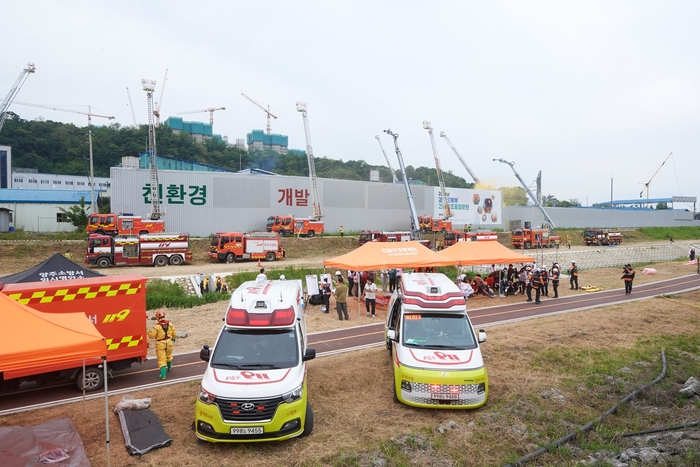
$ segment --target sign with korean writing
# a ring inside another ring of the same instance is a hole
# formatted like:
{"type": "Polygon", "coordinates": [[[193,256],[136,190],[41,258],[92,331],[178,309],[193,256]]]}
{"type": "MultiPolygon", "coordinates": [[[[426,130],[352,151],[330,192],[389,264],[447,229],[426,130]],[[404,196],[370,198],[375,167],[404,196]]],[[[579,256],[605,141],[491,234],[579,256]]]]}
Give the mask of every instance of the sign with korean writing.
{"type": "Polygon", "coordinates": [[[67,280],[80,279],[84,279],[84,270],[62,270],[60,271],[43,271],[39,272],[40,281],[44,282],[51,281],[67,280]]]}
{"type": "MultiPolygon", "coordinates": [[[[196,206],[204,206],[207,202],[207,185],[200,186],[196,185],[174,184],[165,185],[159,183],[158,188],[158,192],[161,204],[178,205],[183,205],[187,203],[196,206]]],[[[145,184],[142,188],[142,195],[144,200],[144,204],[151,204],[151,188],[150,184],[145,184]]]]}
{"type": "Polygon", "coordinates": [[[309,205],[309,190],[307,189],[281,188],[277,190],[279,196],[276,203],[287,206],[308,207],[309,205]]]}
{"type": "Polygon", "coordinates": [[[497,225],[501,224],[502,202],[501,192],[496,190],[475,190],[455,188],[449,188],[446,193],[447,197],[444,200],[439,190],[436,186],[436,204],[434,207],[435,215],[439,217],[444,215],[444,205],[448,202],[453,217],[450,219],[456,224],[491,225],[497,225]]]}

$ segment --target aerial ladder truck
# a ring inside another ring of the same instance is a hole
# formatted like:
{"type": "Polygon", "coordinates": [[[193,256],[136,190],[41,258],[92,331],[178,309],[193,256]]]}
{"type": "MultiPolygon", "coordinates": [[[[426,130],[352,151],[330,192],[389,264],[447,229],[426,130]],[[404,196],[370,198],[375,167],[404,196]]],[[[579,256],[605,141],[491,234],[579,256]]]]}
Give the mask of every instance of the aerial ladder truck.
{"type": "Polygon", "coordinates": [[[446,132],[440,132],[440,137],[444,138],[447,143],[474,181],[477,186],[481,184],[480,180],[479,180],[458,152],[445,133],[446,132]]]}
{"type": "Polygon", "coordinates": [[[35,72],[35,63],[29,62],[26,68],[23,69],[19,76],[0,106],[0,132],[6,119],[9,107],[29,75],[35,72]]]}
{"type": "Polygon", "coordinates": [[[148,116],[148,151],[150,158],[150,167],[151,207],[150,220],[160,220],[162,216],[160,204],[160,200],[158,176],[157,163],[156,140],[156,135],[155,131],[153,93],[155,89],[156,80],[142,79],[143,90],[147,92],[148,116]]]}
{"type": "Polygon", "coordinates": [[[408,180],[402,155],[397,142],[399,135],[393,132],[389,129],[383,131],[393,137],[395,149],[403,179],[404,189],[405,187],[411,217],[410,221],[411,225],[410,230],[412,240],[419,240],[421,233],[419,225],[419,221],[414,201],[408,180]]]}
{"type": "Polygon", "coordinates": [[[378,142],[381,150],[387,163],[389,169],[393,178],[393,183],[398,183],[398,179],[393,168],[385,151],[381,142],[379,135],[375,135],[375,140],[376,138],[378,142]]]}
{"type": "Polygon", "coordinates": [[[502,159],[492,159],[509,165],[516,177],[527,193],[535,205],[541,212],[544,218],[544,224],[542,229],[516,229],[511,233],[512,243],[514,247],[528,249],[532,247],[552,247],[558,245],[561,240],[561,236],[553,235],[553,231],[556,227],[540,202],[514,168],[515,162],[510,162],[502,159]]]}
{"type": "Polygon", "coordinates": [[[428,130],[435,162],[436,169],[440,190],[440,195],[442,198],[443,210],[444,212],[442,218],[433,218],[430,216],[421,216],[419,226],[423,231],[430,232],[440,232],[444,233],[452,229],[452,222],[448,220],[453,216],[446,191],[443,174],[441,169],[437,150],[434,139],[432,126],[430,121],[423,121],[423,128],[428,130]]]}

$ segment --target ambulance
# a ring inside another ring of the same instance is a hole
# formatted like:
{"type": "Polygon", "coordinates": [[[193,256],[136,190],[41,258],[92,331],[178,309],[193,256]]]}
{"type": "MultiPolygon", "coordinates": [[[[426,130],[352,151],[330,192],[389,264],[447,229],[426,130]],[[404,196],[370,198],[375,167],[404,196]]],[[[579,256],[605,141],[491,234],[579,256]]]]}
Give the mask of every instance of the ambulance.
{"type": "Polygon", "coordinates": [[[390,300],[385,327],[386,345],[393,361],[394,381],[394,400],[414,407],[456,409],[478,408],[486,403],[488,395],[488,377],[479,345],[486,341],[486,332],[480,329],[476,336],[466,310],[466,301],[458,287],[445,275],[437,273],[404,273],[400,284],[390,300]]]}
{"type": "Polygon", "coordinates": [[[299,436],[307,436],[312,432],[314,424],[313,412],[307,398],[306,362],[316,357],[315,349],[306,347],[307,337],[302,304],[304,298],[300,281],[267,280],[244,282],[233,292],[225,317],[225,323],[213,348],[205,345],[200,352],[200,358],[208,363],[202,381],[195,407],[195,432],[199,439],[211,442],[244,442],[279,441],[299,436]]]}

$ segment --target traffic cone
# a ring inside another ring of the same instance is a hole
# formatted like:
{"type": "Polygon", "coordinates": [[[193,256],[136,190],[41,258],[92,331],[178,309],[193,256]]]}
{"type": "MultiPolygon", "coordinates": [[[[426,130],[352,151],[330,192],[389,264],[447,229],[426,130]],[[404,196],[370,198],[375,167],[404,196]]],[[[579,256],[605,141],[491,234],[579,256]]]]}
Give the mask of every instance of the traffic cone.
{"type": "Polygon", "coordinates": [[[259,258],[258,257],[257,266],[260,267],[261,267],[261,262],[259,258]]]}

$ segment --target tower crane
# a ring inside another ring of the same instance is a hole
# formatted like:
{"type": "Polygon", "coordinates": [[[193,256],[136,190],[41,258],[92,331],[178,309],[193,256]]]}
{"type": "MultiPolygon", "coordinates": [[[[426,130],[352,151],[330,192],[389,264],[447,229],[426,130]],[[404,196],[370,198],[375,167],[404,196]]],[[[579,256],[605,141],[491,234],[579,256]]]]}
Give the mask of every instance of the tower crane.
{"type": "Polygon", "coordinates": [[[423,121],[423,128],[428,131],[434,156],[437,175],[440,188],[440,193],[442,197],[443,201],[444,212],[442,220],[447,220],[453,216],[449,204],[445,186],[443,174],[440,165],[438,154],[433,135],[433,130],[430,121],[423,121]]]}
{"type": "Polygon", "coordinates": [[[403,181],[407,196],[411,218],[411,239],[416,240],[420,238],[420,234],[419,221],[414,201],[412,195],[401,152],[398,146],[397,140],[399,136],[398,134],[393,132],[389,129],[383,131],[393,137],[395,149],[399,163],[400,169],[403,177],[403,181]]]}
{"type": "Polygon", "coordinates": [[[209,108],[178,113],[178,115],[190,114],[194,113],[209,112],[210,116],[210,123],[212,126],[214,122],[213,115],[214,112],[220,110],[225,110],[225,107],[219,107],[215,108],[209,108]]]}
{"type": "Polygon", "coordinates": [[[480,181],[469,167],[453,145],[445,133],[445,132],[440,131],[440,137],[444,138],[447,143],[465,168],[474,181],[476,185],[480,185],[480,181]]]}
{"type": "Polygon", "coordinates": [[[156,125],[160,125],[160,110],[162,103],[165,87],[167,81],[168,69],[167,70],[166,68],[164,77],[159,100],[155,103],[154,115],[156,120],[156,122],[155,120],[156,125]]]}
{"type": "Polygon", "coordinates": [[[266,127],[267,134],[271,134],[271,124],[270,117],[276,119],[279,118],[270,112],[270,107],[271,106],[267,105],[267,109],[262,105],[243,93],[241,93],[241,95],[258,107],[262,109],[267,115],[267,129],[266,127]]]}
{"type": "Polygon", "coordinates": [[[318,193],[314,157],[308,120],[307,111],[307,104],[304,102],[297,102],[296,107],[298,112],[301,112],[303,119],[305,133],[307,157],[308,161],[309,173],[313,211],[313,220],[320,220],[323,216],[318,193]]]}
{"type": "Polygon", "coordinates": [[[141,79],[143,90],[147,93],[148,115],[148,151],[150,158],[151,211],[150,216],[150,220],[160,220],[162,216],[160,205],[160,200],[157,165],[156,138],[154,118],[153,95],[156,83],[155,80],[145,79],[141,79]]]}
{"type": "Polygon", "coordinates": [[[91,201],[91,211],[96,214],[95,204],[96,202],[94,190],[94,175],[93,152],[91,122],[92,117],[106,118],[110,120],[116,119],[115,117],[96,114],[91,112],[91,106],[88,105],[88,112],[78,111],[79,110],[61,108],[45,105],[20,102],[15,102],[20,105],[44,108],[53,110],[73,113],[87,115],[88,119],[88,132],[90,171],[91,201]]]}
{"type": "Polygon", "coordinates": [[[546,212],[544,208],[537,198],[532,192],[524,181],[518,173],[514,168],[515,162],[510,162],[505,160],[501,158],[502,159],[494,159],[492,160],[504,163],[510,166],[514,173],[516,177],[519,181],[535,205],[540,210],[544,217],[544,221],[548,224],[548,228],[551,233],[556,227],[546,212]]]}
{"type": "Polygon", "coordinates": [[[644,183],[644,187],[639,196],[642,198],[642,196],[645,190],[646,190],[647,199],[649,199],[649,188],[650,184],[655,177],[668,160],[673,154],[672,152],[671,152],[662,163],[656,171],[649,180],[648,182],[644,183]]]}
{"type": "Polygon", "coordinates": [[[6,119],[9,107],[29,75],[35,72],[35,66],[33,62],[29,62],[26,68],[24,68],[7,95],[0,105],[0,132],[6,119]]]}
{"type": "Polygon", "coordinates": [[[131,97],[130,92],[128,87],[126,87],[127,94],[131,111],[134,124],[135,127],[138,127],[138,125],[135,114],[131,97]]]}
{"type": "Polygon", "coordinates": [[[385,151],[381,142],[379,135],[374,135],[375,139],[377,139],[383,154],[386,160],[389,169],[392,175],[393,179],[393,183],[398,183],[398,179],[393,168],[385,151]]]}

